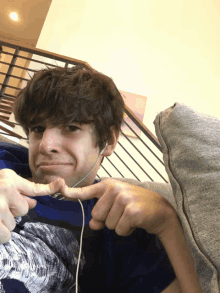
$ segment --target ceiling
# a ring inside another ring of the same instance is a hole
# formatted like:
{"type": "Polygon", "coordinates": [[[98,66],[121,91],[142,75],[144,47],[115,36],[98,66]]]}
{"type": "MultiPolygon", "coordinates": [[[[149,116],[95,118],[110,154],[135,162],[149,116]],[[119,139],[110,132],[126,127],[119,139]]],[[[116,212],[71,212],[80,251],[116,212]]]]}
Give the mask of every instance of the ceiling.
{"type": "Polygon", "coordinates": [[[13,42],[17,42],[35,47],[37,43],[39,37],[50,6],[52,0],[1,0],[0,19],[0,40],[7,40],[13,42]],[[17,12],[20,20],[16,22],[10,19],[9,14],[11,12],[17,12]]]}

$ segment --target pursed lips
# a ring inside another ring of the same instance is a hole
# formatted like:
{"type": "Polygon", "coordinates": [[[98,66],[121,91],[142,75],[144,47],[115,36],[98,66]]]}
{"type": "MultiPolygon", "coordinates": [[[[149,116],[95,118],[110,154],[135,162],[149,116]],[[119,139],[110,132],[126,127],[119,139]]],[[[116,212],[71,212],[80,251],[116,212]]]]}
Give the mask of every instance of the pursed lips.
{"type": "Polygon", "coordinates": [[[62,165],[73,165],[70,163],[56,162],[42,162],[39,164],[37,164],[37,168],[41,166],[47,166],[62,165]]]}

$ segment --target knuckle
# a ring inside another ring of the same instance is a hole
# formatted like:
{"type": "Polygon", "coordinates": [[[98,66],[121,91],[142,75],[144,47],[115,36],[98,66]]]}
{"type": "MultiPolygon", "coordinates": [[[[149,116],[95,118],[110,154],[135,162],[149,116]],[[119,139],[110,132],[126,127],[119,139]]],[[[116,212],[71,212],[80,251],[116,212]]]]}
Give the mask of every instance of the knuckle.
{"type": "Polygon", "coordinates": [[[117,195],[117,199],[116,199],[119,204],[122,205],[127,205],[129,203],[130,199],[130,195],[124,192],[122,192],[117,195]]]}
{"type": "Polygon", "coordinates": [[[105,184],[110,188],[114,190],[116,190],[120,188],[121,188],[121,182],[115,179],[111,178],[108,178],[101,181],[105,186],[105,184]]]}
{"type": "Polygon", "coordinates": [[[129,216],[133,215],[136,215],[137,214],[137,210],[135,209],[133,208],[135,207],[131,207],[130,205],[126,207],[126,212],[127,216],[131,217],[129,216]]]}
{"type": "Polygon", "coordinates": [[[6,198],[13,197],[16,192],[14,184],[10,178],[10,180],[4,179],[0,180],[0,192],[1,198],[5,197],[6,198]]]}
{"type": "Polygon", "coordinates": [[[6,243],[10,241],[11,239],[11,233],[9,232],[5,238],[4,242],[2,243],[6,243]]]}
{"type": "Polygon", "coordinates": [[[14,224],[11,231],[13,231],[15,229],[16,225],[17,225],[15,219],[14,221],[13,225],[14,224]]]}
{"type": "Polygon", "coordinates": [[[124,232],[123,234],[123,230],[119,228],[116,228],[115,233],[116,231],[117,235],[122,236],[120,237],[126,236],[124,232]]]}
{"type": "Polygon", "coordinates": [[[14,170],[10,169],[1,169],[0,172],[0,177],[11,177],[15,175],[16,173],[14,170]]]}
{"type": "Polygon", "coordinates": [[[11,238],[11,233],[8,226],[6,225],[5,225],[3,220],[1,220],[0,223],[0,243],[4,243],[3,244],[8,242],[11,238]]]}
{"type": "Polygon", "coordinates": [[[32,193],[32,196],[36,196],[40,193],[39,192],[42,188],[42,184],[38,183],[34,183],[33,185],[32,183],[32,191],[31,189],[32,193]]]}
{"type": "Polygon", "coordinates": [[[95,210],[95,207],[94,207],[91,213],[92,217],[93,218],[98,221],[100,221],[101,220],[100,213],[97,213],[99,212],[95,210]]]}
{"type": "MultiPolygon", "coordinates": [[[[23,206],[19,211],[18,216],[24,216],[28,213],[29,209],[28,208],[23,206]]],[[[17,215],[16,214],[16,216],[17,216],[17,215]]]]}
{"type": "MultiPolygon", "coordinates": [[[[14,210],[15,210],[13,213],[13,208],[11,207],[10,206],[10,210],[14,217],[15,216],[23,216],[27,214],[29,210],[29,206],[27,200],[26,201],[25,196],[20,196],[18,200],[15,204],[13,204],[14,210]]],[[[14,221],[15,223],[15,220],[14,221]]]]}
{"type": "Polygon", "coordinates": [[[12,231],[14,230],[16,226],[16,222],[14,217],[12,213],[8,210],[7,213],[3,214],[2,213],[1,225],[2,225],[6,226],[3,228],[10,230],[8,231],[12,231]]]}
{"type": "Polygon", "coordinates": [[[141,227],[141,225],[144,219],[144,214],[143,214],[141,209],[139,207],[133,206],[128,206],[125,211],[126,216],[130,219],[132,227],[141,227]]]}
{"type": "Polygon", "coordinates": [[[111,182],[115,180],[111,178],[107,178],[101,181],[101,182],[109,184],[113,183],[111,182]]]}
{"type": "Polygon", "coordinates": [[[123,197],[129,191],[126,184],[125,183],[115,179],[109,178],[108,178],[101,181],[104,187],[105,187],[105,191],[112,194],[112,198],[113,197],[117,198],[119,195],[121,200],[121,196],[123,197]]]}
{"type": "Polygon", "coordinates": [[[83,189],[84,188],[79,187],[79,189],[77,191],[79,195],[79,197],[83,199],[84,194],[83,189]]]}
{"type": "Polygon", "coordinates": [[[5,192],[9,190],[12,186],[12,183],[7,180],[3,179],[5,180],[0,180],[0,186],[1,192],[5,192]]]}
{"type": "Polygon", "coordinates": [[[33,196],[36,196],[37,194],[37,192],[39,189],[40,188],[39,183],[36,183],[32,185],[32,188],[33,196]]]}
{"type": "Polygon", "coordinates": [[[106,227],[110,230],[114,230],[115,229],[115,225],[111,223],[106,221],[105,224],[106,227]]]}
{"type": "Polygon", "coordinates": [[[49,183],[48,186],[49,190],[52,191],[57,190],[57,191],[64,188],[65,190],[66,183],[65,185],[65,180],[63,178],[59,177],[54,181],[49,183]]]}
{"type": "Polygon", "coordinates": [[[1,236],[0,241],[0,243],[4,244],[10,241],[11,239],[11,233],[9,233],[11,232],[7,233],[7,235],[3,236],[1,236]]]}
{"type": "Polygon", "coordinates": [[[9,209],[8,203],[4,200],[1,200],[1,202],[0,211],[1,215],[7,214],[9,209]]]}
{"type": "Polygon", "coordinates": [[[140,207],[132,205],[128,205],[126,208],[126,214],[127,212],[128,216],[138,218],[140,219],[142,216],[142,209],[140,207]]]}
{"type": "Polygon", "coordinates": [[[8,227],[9,229],[9,231],[13,231],[15,229],[16,225],[16,221],[14,219],[14,217],[10,224],[10,227],[8,227]]]}

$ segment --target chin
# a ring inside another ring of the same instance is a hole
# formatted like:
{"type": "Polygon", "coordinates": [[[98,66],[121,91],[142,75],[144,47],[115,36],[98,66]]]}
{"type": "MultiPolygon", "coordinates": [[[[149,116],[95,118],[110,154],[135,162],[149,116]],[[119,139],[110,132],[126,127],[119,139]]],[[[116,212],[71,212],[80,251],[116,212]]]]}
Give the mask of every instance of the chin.
{"type": "Polygon", "coordinates": [[[38,179],[38,181],[39,183],[48,184],[54,181],[58,178],[63,178],[61,176],[49,175],[45,175],[43,179],[40,179],[41,182],[40,183],[38,179]]]}

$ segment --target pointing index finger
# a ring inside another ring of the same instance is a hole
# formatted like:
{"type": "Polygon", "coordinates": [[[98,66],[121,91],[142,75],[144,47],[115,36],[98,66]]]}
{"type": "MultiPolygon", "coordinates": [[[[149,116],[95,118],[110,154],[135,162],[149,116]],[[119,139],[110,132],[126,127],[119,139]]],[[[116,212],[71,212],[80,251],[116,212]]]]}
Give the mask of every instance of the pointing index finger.
{"type": "Polygon", "coordinates": [[[62,187],[66,184],[65,183],[64,179],[60,178],[58,178],[54,181],[48,184],[44,184],[31,182],[26,179],[22,178],[23,179],[19,187],[19,190],[23,192],[25,195],[30,196],[43,196],[52,194],[59,191],[61,187],[62,187]]]}

